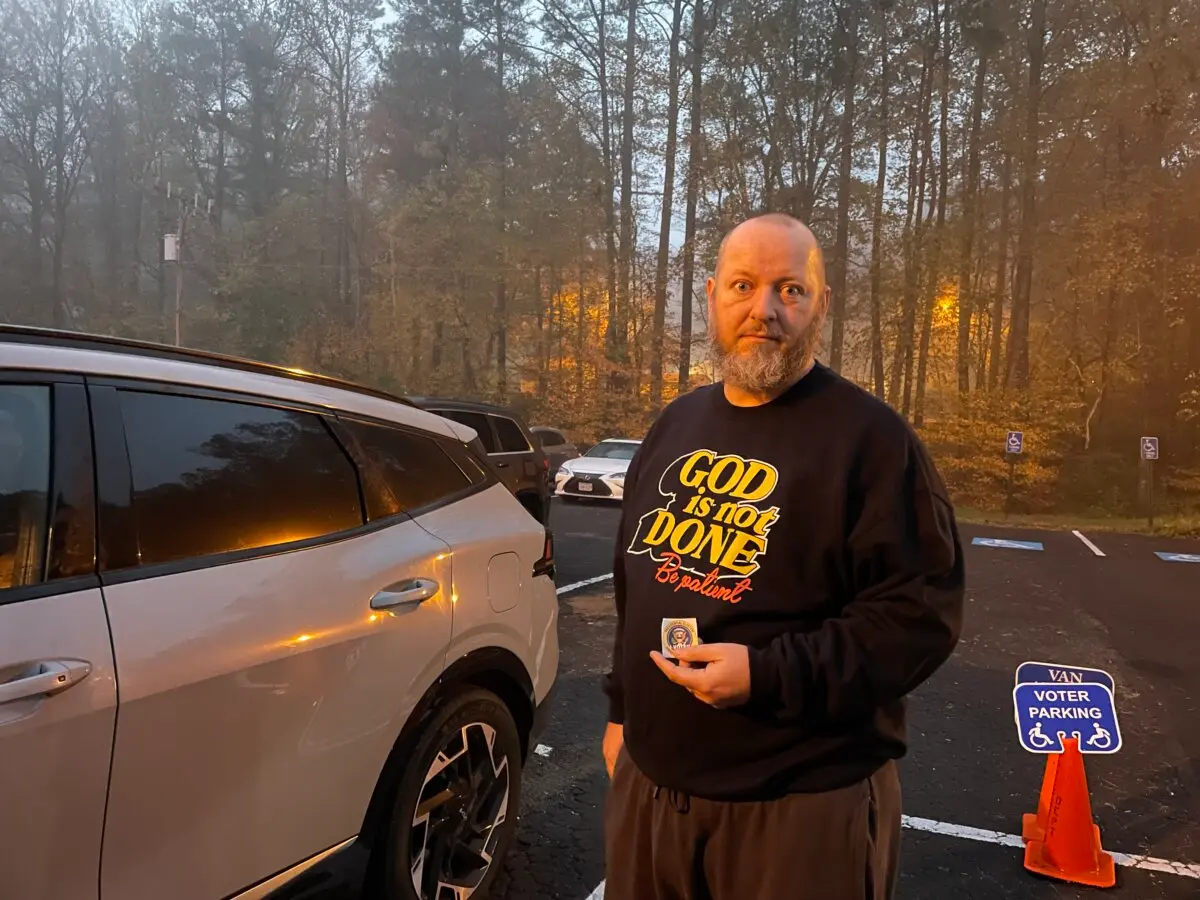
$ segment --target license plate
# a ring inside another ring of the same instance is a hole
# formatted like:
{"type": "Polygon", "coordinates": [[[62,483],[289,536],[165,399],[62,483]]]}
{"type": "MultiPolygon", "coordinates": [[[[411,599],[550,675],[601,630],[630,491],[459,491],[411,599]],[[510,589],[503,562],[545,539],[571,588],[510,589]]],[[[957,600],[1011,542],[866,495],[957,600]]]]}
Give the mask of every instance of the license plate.
{"type": "Polygon", "coordinates": [[[581,492],[593,492],[593,484],[584,482],[586,483],[581,483],[577,486],[581,492]]]}

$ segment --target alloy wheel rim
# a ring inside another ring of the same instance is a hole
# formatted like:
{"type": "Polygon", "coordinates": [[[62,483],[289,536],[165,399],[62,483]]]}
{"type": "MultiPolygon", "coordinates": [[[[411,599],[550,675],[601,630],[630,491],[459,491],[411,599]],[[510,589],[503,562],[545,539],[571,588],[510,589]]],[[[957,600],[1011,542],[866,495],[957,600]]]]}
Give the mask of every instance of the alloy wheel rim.
{"type": "Polygon", "coordinates": [[[510,783],[508,758],[497,745],[497,731],[485,722],[473,722],[464,726],[441,747],[425,774],[414,813],[410,835],[411,876],[415,892],[421,900],[466,900],[474,894],[490,869],[508,810],[510,783]]]}

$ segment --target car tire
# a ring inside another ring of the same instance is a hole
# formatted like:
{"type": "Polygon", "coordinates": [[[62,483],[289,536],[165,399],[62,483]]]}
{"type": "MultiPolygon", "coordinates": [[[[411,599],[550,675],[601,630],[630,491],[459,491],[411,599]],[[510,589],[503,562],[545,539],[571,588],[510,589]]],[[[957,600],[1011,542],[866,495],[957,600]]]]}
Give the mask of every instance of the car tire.
{"type": "Polygon", "coordinates": [[[484,900],[500,870],[516,832],[522,779],[521,735],[511,713],[498,696],[481,689],[470,689],[446,699],[408,757],[384,835],[383,896],[389,900],[442,900],[453,895],[449,890],[436,891],[439,879],[470,888],[464,896],[484,900]],[[490,860],[481,873],[477,869],[482,860],[481,850],[490,860]],[[488,780],[486,767],[490,764],[493,780],[488,780]],[[502,786],[506,793],[503,799],[498,795],[502,786]]]}
{"type": "Polygon", "coordinates": [[[537,496],[527,493],[518,493],[517,499],[530,515],[541,524],[546,525],[546,514],[543,502],[537,496]]]}

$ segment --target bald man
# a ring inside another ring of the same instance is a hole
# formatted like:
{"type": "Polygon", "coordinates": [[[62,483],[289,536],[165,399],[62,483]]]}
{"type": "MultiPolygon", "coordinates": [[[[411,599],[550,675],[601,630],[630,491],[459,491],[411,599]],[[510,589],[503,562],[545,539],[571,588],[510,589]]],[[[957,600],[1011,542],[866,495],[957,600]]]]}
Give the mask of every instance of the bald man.
{"type": "Polygon", "coordinates": [[[611,781],[606,810],[606,900],[877,900],[892,897],[897,870],[902,802],[895,761],[906,751],[905,697],[948,659],[960,636],[965,568],[953,510],[932,461],[907,423],[886,405],[814,360],[829,297],[821,250],[807,226],[786,215],[766,215],[743,222],[726,236],[707,286],[711,355],[722,380],[672,401],[653,424],[627,474],[613,570],[618,618],[611,671],[604,682],[610,711],[602,748],[611,781]],[[699,644],[668,646],[667,631],[693,619],[699,644]]]}

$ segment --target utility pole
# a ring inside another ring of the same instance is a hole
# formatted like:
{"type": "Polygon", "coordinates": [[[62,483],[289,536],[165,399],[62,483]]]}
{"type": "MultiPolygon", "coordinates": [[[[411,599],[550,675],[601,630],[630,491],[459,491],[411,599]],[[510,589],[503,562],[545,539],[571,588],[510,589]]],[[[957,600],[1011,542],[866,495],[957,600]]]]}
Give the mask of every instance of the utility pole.
{"type": "Polygon", "coordinates": [[[195,215],[211,216],[213,203],[211,198],[205,200],[202,208],[202,193],[196,189],[189,198],[178,186],[169,182],[156,184],[156,190],[162,192],[166,203],[176,202],[177,206],[177,225],[175,233],[164,233],[162,259],[164,263],[171,262],[175,263],[175,294],[172,312],[173,326],[173,344],[181,347],[182,306],[183,298],[183,250],[188,218],[195,215]]]}

